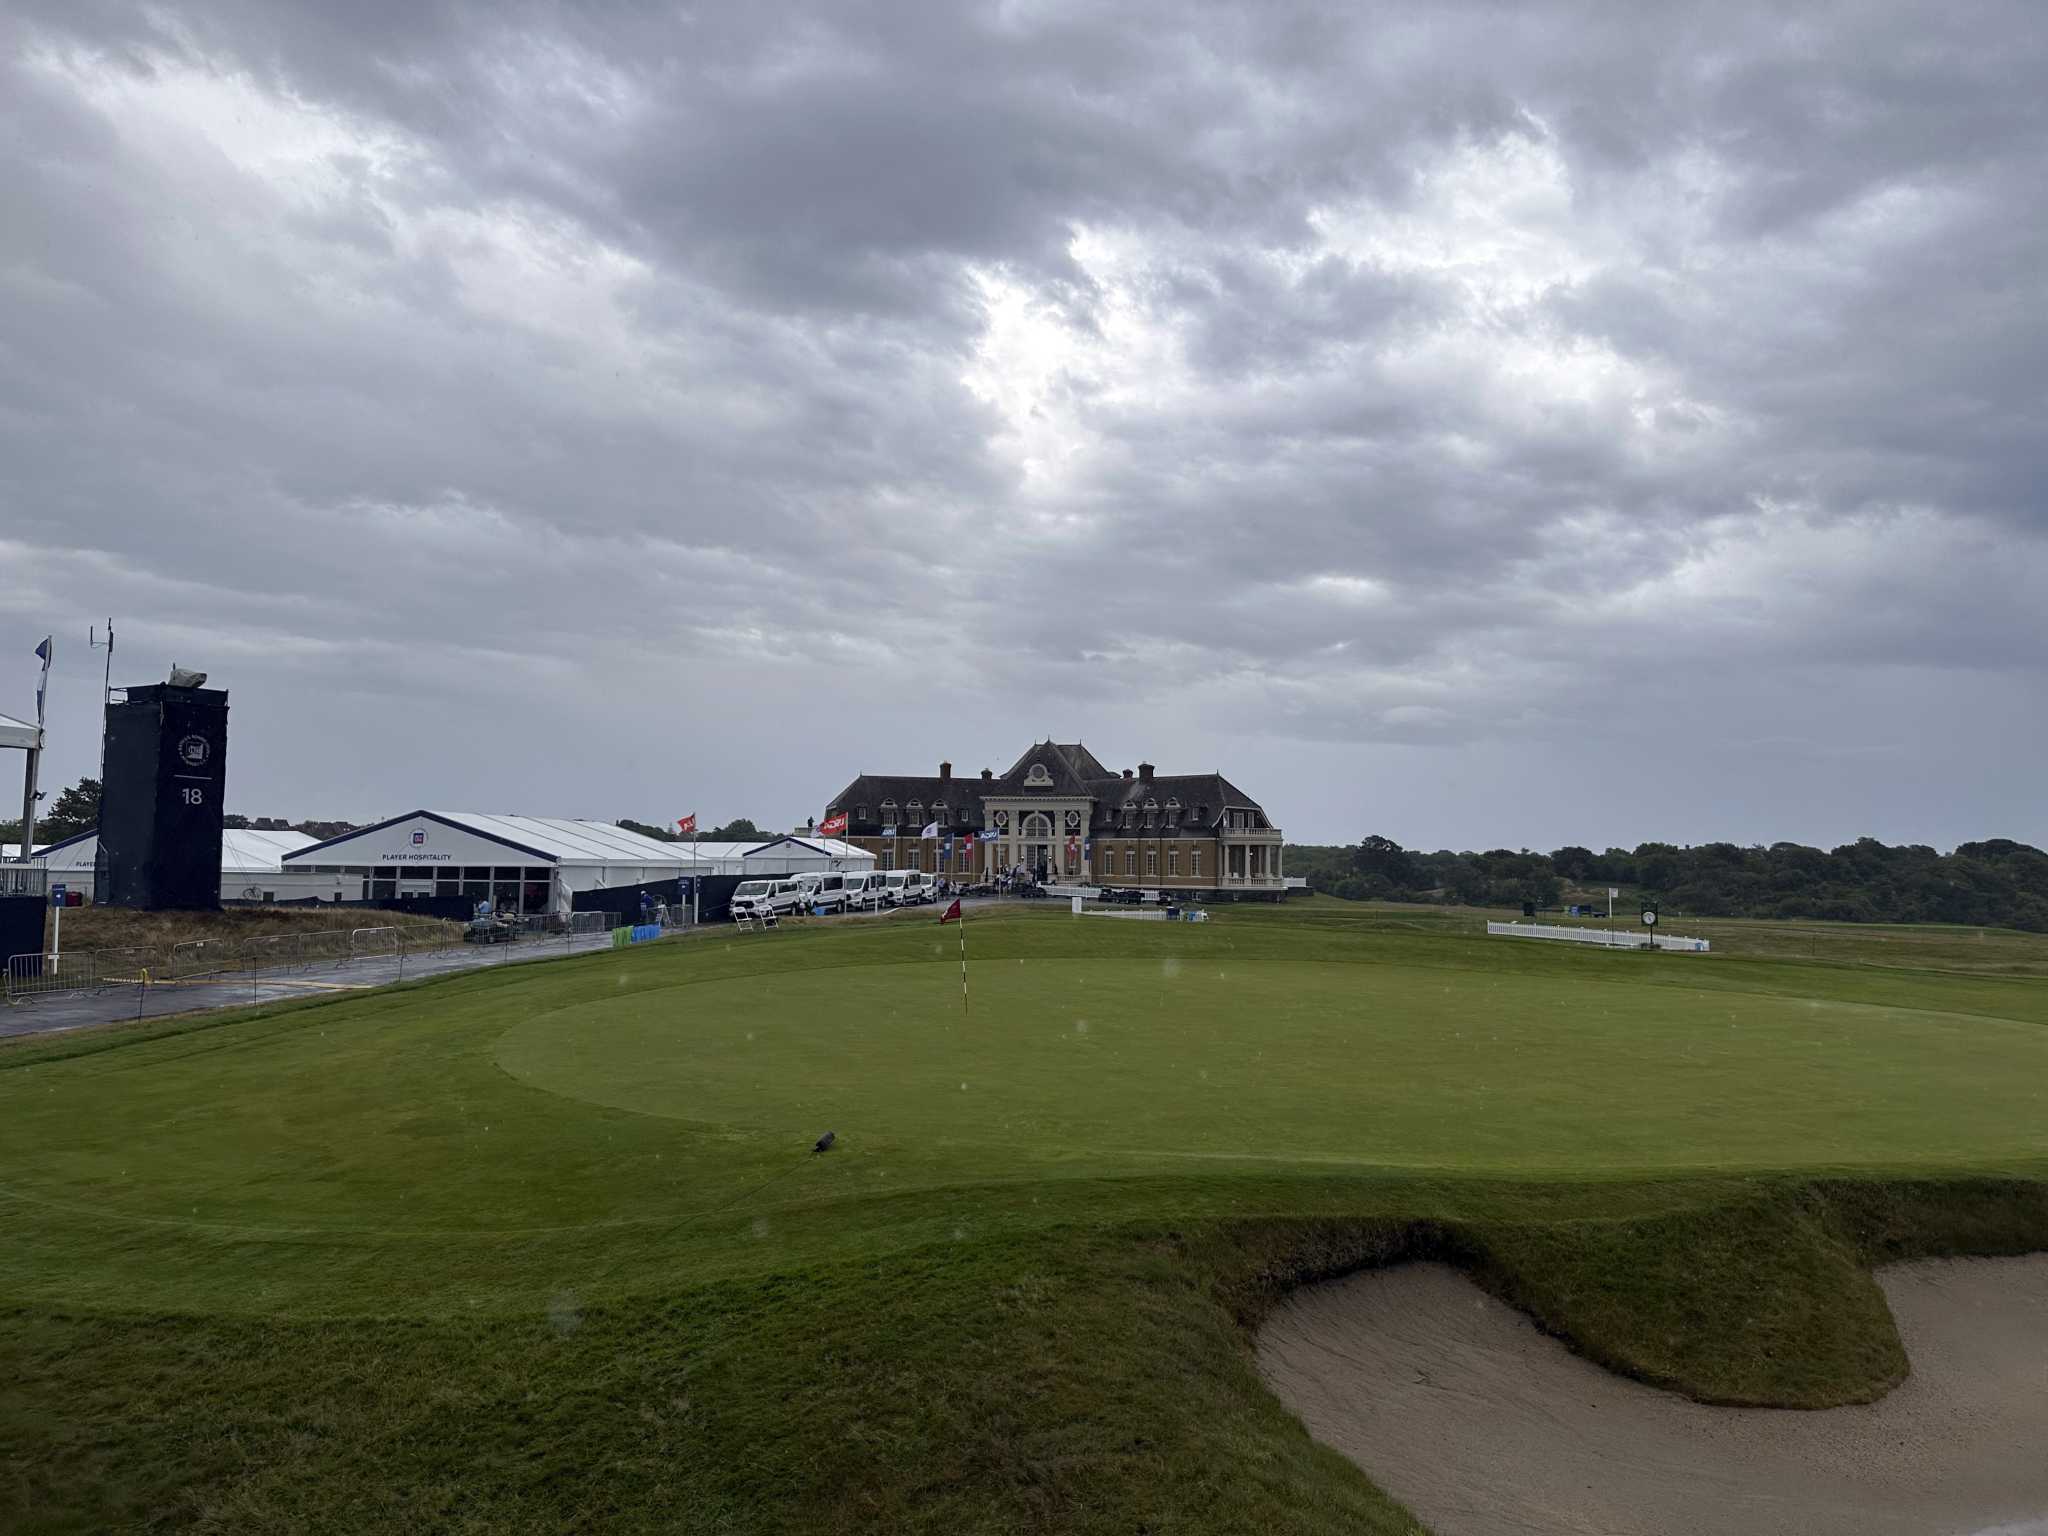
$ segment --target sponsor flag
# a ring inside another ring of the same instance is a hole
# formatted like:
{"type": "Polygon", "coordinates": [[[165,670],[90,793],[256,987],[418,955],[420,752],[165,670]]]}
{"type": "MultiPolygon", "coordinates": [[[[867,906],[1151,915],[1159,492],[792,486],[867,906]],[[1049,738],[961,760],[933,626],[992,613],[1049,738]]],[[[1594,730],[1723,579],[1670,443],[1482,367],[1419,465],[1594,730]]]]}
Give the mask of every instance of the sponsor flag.
{"type": "Polygon", "coordinates": [[[679,832],[685,834],[695,834],[697,830],[697,818],[694,812],[686,816],[677,819],[676,825],[679,832]]]}
{"type": "Polygon", "coordinates": [[[959,899],[955,898],[938,919],[942,926],[948,922],[962,920],[961,903],[959,899]]]}
{"type": "MultiPolygon", "coordinates": [[[[53,636],[48,636],[36,647],[34,653],[43,663],[36,691],[38,727],[42,725],[45,717],[45,699],[47,680],[53,653],[53,636]]],[[[24,858],[28,855],[25,847],[24,858]]]]}
{"type": "Polygon", "coordinates": [[[926,825],[919,834],[920,838],[924,840],[936,840],[940,833],[939,823],[935,820],[926,825]]]}
{"type": "Polygon", "coordinates": [[[835,814],[828,813],[818,826],[820,834],[826,836],[844,835],[848,826],[848,816],[846,812],[841,811],[835,814]]]}

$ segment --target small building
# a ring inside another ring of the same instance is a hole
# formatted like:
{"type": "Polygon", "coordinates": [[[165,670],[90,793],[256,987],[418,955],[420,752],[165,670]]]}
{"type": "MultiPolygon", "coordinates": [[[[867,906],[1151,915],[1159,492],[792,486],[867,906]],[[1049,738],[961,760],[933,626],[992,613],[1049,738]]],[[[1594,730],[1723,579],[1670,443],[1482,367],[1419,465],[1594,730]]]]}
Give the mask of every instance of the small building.
{"type": "Polygon", "coordinates": [[[468,904],[490,899],[499,911],[521,914],[598,910],[629,914],[643,891],[658,901],[681,900],[686,877],[714,872],[709,862],[694,855],[689,844],[664,842],[600,821],[459,812],[438,812],[421,809],[294,850],[284,860],[285,868],[323,875],[350,900],[387,901],[408,898],[459,899],[468,904]]]}

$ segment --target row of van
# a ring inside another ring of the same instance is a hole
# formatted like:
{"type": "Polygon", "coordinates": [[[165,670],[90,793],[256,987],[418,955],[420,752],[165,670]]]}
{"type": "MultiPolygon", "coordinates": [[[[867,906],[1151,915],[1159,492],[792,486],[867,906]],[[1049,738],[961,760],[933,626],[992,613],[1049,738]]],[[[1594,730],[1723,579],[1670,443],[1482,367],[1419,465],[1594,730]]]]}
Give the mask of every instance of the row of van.
{"type": "Polygon", "coordinates": [[[771,911],[778,915],[819,911],[827,913],[875,911],[887,908],[935,902],[937,889],[931,877],[917,870],[855,872],[811,872],[780,878],[743,881],[735,890],[729,904],[734,915],[762,916],[771,911]]]}

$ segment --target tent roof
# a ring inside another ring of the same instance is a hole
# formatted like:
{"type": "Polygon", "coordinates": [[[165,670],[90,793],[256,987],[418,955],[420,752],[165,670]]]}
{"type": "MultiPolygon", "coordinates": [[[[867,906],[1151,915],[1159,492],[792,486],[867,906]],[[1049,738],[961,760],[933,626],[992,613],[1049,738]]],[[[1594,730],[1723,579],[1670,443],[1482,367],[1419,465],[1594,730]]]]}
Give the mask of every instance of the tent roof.
{"type": "Polygon", "coordinates": [[[731,845],[741,850],[740,857],[761,853],[787,845],[793,845],[831,858],[868,857],[867,851],[842,840],[787,834],[760,843],[731,845]]]}
{"type": "Polygon", "coordinates": [[[311,846],[316,840],[306,833],[288,830],[224,829],[222,833],[222,868],[235,870],[280,869],[283,855],[301,848],[311,846]]]}
{"type": "Polygon", "coordinates": [[[33,749],[39,745],[40,733],[34,725],[0,713],[0,748],[33,749]]]}
{"type": "MultiPolygon", "coordinates": [[[[224,829],[222,835],[221,870],[239,872],[280,871],[283,854],[314,843],[308,834],[290,831],[261,831],[249,829],[224,829]]],[[[97,851],[97,831],[86,831],[37,849],[38,856],[48,859],[52,871],[93,870],[97,851]]]]}
{"type": "Polygon", "coordinates": [[[295,848],[285,856],[294,862],[316,851],[327,853],[401,822],[423,817],[500,843],[524,855],[564,865],[653,864],[687,865],[695,861],[688,844],[664,842],[601,821],[417,809],[327,840],[295,848]]]}

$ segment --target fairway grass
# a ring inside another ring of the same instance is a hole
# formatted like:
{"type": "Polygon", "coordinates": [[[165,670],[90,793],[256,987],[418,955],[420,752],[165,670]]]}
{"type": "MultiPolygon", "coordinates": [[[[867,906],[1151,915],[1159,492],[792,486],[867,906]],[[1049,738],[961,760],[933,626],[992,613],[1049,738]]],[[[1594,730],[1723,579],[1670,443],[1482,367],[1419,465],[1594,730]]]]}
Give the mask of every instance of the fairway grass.
{"type": "Polygon", "coordinates": [[[1888,1257],[2048,1247],[2048,982],[2019,973],[1808,958],[1566,952],[1477,938],[1466,928],[1351,923],[1317,910],[1228,913],[1208,925],[1106,923],[1041,912],[973,922],[972,1008],[962,1010],[954,939],[925,918],[698,939],[301,1005],[31,1042],[0,1052],[0,1529],[431,1529],[1404,1531],[1407,1518],[1272,1402],[1252,1374],[1246,1331],[1289,1284],[1403,1256],[1447,1257],[1601,1362],[1710,1400],[1820,1405],[1881,1394],[1905,1367],[1868,1264],[1888,1257]]]}

